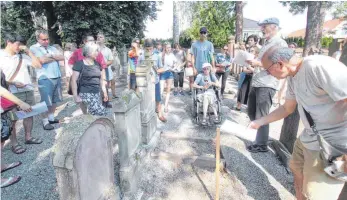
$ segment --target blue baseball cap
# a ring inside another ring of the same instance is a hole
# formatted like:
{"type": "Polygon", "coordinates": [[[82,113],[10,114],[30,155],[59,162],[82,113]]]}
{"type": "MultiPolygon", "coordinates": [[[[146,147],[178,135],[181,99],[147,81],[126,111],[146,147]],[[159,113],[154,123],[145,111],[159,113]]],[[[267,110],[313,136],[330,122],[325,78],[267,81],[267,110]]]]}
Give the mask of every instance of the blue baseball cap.
{"type": "Polygon", "coordinates": [[[278,26],[279,26],[279,19],[274,17],[270,18],[268,18],[264,20],[263,21],[258,23],[259,26],[262,26],[268,24],[274,24],[278,26]]]}

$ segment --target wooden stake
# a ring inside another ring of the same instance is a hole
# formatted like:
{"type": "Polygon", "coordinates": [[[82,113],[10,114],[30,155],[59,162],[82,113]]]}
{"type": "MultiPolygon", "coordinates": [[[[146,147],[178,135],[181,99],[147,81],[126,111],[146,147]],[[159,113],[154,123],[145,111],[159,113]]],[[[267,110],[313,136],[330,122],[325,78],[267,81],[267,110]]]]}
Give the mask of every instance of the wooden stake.
{"type": "Polygon", "coordinates": [[[219,188],[220,172],[220,128],[217,128],[216,141],[216,172],[215,170],[216,176],[216,193],[215,200],[219,200],[219,188]]]}

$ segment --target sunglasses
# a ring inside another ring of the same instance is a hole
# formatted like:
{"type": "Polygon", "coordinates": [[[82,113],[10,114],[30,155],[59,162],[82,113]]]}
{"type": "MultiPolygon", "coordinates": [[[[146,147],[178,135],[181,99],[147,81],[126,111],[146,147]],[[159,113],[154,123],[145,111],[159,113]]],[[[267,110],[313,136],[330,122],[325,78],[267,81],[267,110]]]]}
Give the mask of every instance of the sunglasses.
{"type": "Polygon", "coordinates": [[[208,33],[203,31],[201,32],[199,33],[201,34],[206,34],[208,33]]]}

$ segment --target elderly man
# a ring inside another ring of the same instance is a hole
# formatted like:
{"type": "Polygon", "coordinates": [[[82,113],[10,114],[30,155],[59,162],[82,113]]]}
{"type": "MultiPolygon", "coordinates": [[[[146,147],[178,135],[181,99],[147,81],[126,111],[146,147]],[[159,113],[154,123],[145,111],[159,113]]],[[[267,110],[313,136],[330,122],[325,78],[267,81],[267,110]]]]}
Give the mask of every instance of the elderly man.
{"type": "MultiPolygon", "coordinates": [[[[281,47],[287,47],[287,43],[277,35],[279,27],[279,20],[276,18],[268,18],[259,24],[266,39],[266,41],[260,51],[257,59],[253,60],[247,61],[251,66],[255,68],[248,100],[248,115],[251,120],[258,119],[268,114],[270,109],[272,105],[272,99],[277,90],[279,86],[279,80],[270,74],[269,74],[261,67],[263,66],[260,61],[266,51],[270,48],[274,46],[281,47]]],[[[254,153],[261,152],[267,152],[268,148],[267,144],[269,136],[269,125],[265,125],[260,128],[257,133],[256,140],[253,145],[248,146],[247,150],[254,153]]]]}
{"type": "MultiPolygon", "coordinates": [[[[23,37],[12,34],[5,34],[6,47],[4,50],[0,50],[0,68],[5,75],[7,83],[9,84],[9,88],[10,92],[14,94],[18,98],[22,101],[30,105],[30,106],[35,105],[34,89],[32,85],[30,76],[28,71],[28,67],[32,67],[40,69],[42,67],[40,62],[36,56],[29,50],[25,44],[26,42],[23,37]]],[[[25,135],[25,144],[38,144],[42,143],[42,140],[32,137],[31,135],[33,124],[33,117],[30,117],[23,119],[23,123],[25,135]]],[[[23,153],[26,149],[19,144],[17,140],[16,133],[16,120],[12,124],[12,133],[10,137],[12,145],[12,151],[17,154],[23,153]]]]}
{"type": "Polygon", "coordinates": [[[213,53],[214,55],[214,48],[213,44],[209,41],[207,39],[208,31],[206,27],[201,27],[200,30],[200,39],[193,43],[191,47],[190,54],[192,55],[191,58],[192,65],[193,65],[198,74],[203,73],[203,69],[202,67],[204,63],[210,63],[212,66],[211,72],[215,74],[216,69],[215,68],[215,63],[213,53]]]}
{"type": "Polygon", "coordinates": [[[332,177],[325,173],[322,159],[320,156],[320,145],[317,139],[317,134],[310,128],[310,124],[308,120],[311,116],[318,132],[329,144],[339,149],[346,154],[336,159],[339,160],[344,160],[344,170],[347,174],[347,67],[340,62],[328,56],[316,55],[301,58],[295,55],[295,50],[288,48],[279,48],[273,47],[262,57],[262,65],[268,73],[279,79],[287,78],[288,83],[288,87],[285,104],[268,115],[251,122],[250,127],[257,129],[265,125],[286,117],[292,113],[298,104],[299,113],[305,127],[305,129],[295,143],[292,156],[290,163],[290,167],[294,176],[296,195],[298,200],[309,198],[308,199],[316,200],[337,199],[345,183],[332,177]]]}
{"type": "Polygon", "coordinates": [[[61,71],[60,72],[59,61],[64,61],[64,55],[58,51],[55,47],[49,45],[49,39],[48,32],[44,30],[36,31],[37,44],[31,46],[30,49],[40,61],[42,65],[42,69],[36,69],[38,80],[39,90],[41,98],[41,102],[45,101],[48,107],[48,112],[43,114],[43,126],[44,130],[51,130],[55,128],[51,125],[59,122],[60,121],[54,118],[54,114],[57,104],[62,101],[61,71]]]}

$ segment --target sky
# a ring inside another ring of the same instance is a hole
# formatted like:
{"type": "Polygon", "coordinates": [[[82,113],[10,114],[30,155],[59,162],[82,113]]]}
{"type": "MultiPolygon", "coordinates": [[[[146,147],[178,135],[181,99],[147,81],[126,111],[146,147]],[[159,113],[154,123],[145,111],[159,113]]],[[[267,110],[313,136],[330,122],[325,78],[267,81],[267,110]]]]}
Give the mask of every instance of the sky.
{"type": "MultiPolygon", "coordinates": [[[[302,14],[294,15],[289,12],[289,8],[281,5],[278,1],[272,0],[248,0],[243,10],[244,18],[260,21],[266,18],[273,17],[277,17],[280,21],[280,25],[282,34],[286,35],[292,32],[306,27],[306,11],[302,14]]],[[[147,30],[145,33],[145,37],[156,38],[162,38],[164,39],[172,37],[172,26],[173,16],[172,1],[164,1],[164,3],[161,7],[160,6],[161,10],[158,14],[157,20],[153,21],[148,20],[146,24],[147,30]]],[[[328,13],[325,20],[329,20],[333,17],[328,13]]]]}

